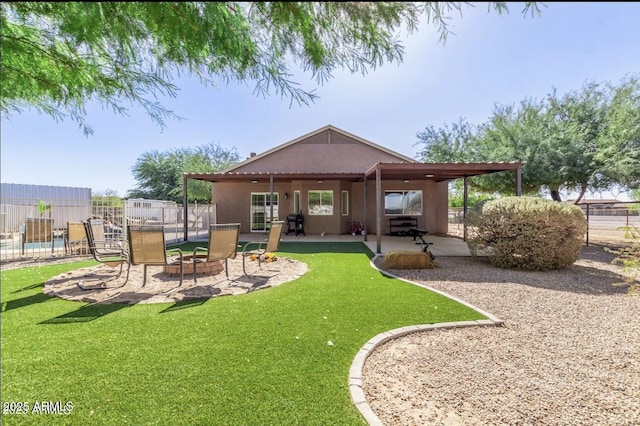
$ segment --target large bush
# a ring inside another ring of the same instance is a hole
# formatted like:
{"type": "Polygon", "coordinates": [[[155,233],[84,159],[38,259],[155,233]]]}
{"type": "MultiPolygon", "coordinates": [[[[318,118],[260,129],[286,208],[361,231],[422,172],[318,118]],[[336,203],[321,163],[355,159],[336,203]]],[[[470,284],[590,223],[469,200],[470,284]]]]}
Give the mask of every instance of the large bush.
{"type": "Polygon", "coordinates": [[[499,267],[532,270],[544,270],[564,268],[574,263],[579,257],[587,227],[586,219],[581,209],[575,205],[533,197],[507,197],[500,199],[487,201],[474,206],[467,215],[468,243],[471,253],[475,256],[481,253],[487,254],[494,265],[499,267]]]}

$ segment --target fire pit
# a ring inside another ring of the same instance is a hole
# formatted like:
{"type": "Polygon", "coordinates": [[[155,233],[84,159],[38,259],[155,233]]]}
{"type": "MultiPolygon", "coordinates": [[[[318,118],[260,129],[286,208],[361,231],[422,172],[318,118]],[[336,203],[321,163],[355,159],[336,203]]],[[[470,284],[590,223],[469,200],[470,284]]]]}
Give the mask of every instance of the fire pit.
{"type": "MultiPolygon", "coordinates": [[[[197,275],[200,276],[217,274],[223,271],[223,260],[213,260],[206,262],[197,264],[197,275]]],[[[183,272],[185,276],[189,275],[193,275],[193,255],[187,255],[183,257],[183,272]]],[[[164,265],[164,273],[165,273],[171,276],[179,276],[180,272],[180,267],[179,263],[174,265],[164,265]]],[[[195,256],[199,259],[206,259],[207,255],[203,254],[195,256]]]]}

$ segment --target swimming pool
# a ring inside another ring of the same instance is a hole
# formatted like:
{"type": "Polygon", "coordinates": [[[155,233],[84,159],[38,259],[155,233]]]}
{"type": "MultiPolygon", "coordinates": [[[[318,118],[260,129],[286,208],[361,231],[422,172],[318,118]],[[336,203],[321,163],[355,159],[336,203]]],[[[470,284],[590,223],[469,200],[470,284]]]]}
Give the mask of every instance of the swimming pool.
{"type": "MultiPolygon", "coordinates": [[[[7,258],[18,257],[22,255],[22,242],[20,234],[16,233],[11,237],[0,239],[0,251],[2,254],[2,258],[7,258]]],[[[25,256],[32,256],[51,253],[52,247],[52,242],[34,242],[32,243],[25,243],[25,256]]],[[[64,252],[64,240],[62,236],[53,239],[53,252],[64,252]]]]}

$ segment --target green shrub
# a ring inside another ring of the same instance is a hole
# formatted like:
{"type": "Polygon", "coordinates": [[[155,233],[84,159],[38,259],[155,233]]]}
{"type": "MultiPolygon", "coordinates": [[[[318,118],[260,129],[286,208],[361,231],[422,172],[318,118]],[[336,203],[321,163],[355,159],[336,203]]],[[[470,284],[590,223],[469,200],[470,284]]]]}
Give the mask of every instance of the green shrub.
{"type": "Polygon", "coordinates": [[[468,245],[472,255],[476,256],[481,252],[487,254],[494,265],[499,267],[532,270],[547,270],[564,268],[574,263],[579,257],[587,227],[586,217],[578,206],[534,197],[507,197],[500,199],[486,201],[475,206],[467,215],[468,245]]]}

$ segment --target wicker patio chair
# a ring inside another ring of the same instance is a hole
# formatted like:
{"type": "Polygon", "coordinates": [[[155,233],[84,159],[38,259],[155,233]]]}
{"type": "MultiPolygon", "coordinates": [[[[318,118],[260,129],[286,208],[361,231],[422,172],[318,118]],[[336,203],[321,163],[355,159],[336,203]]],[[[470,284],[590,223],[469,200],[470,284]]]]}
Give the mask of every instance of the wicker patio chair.
{"type": "Polygon", "coordinates": [[[53,219],[45,218],[27,218],[25,224],[23,233],[21,235],[21,239],[22,255],[24,255],[27,242],[28,243],[51,243],[51,253],[54,253],[53,219]]]}
{"type": "Polygon", "coordinates": [[[244,276],[248,276],[246,269],[245,262],[246,258],[255,255],[258,261],[259,268],[261,268],[262,261],[261,257],[266,254],[276,251],[279,247],[284,224],[284,221],[273,221],[271,225],[267,239],[259,242],[249,242],[245,243],[242,249],[243,269],[244,276]],[[255,248],[248,250],[253,245],[257,246],[255,248]]]}
{"type": "Polygon", "coordinates": [[[237,254],[240,228],[240,223],[230,223],[228,224],[212,224],[209,228],[209,240],[208,247],[196,247],[193,252],[193,275],[194,283],[197,283],[197,264],[215,260],[225,260],[225,272],[227,279],[229,278],[228,269],[228,259],[234,259],[237,254]],[[198,252],[206,251],[207,255],[198,257],[198,252]]]}
{"type": "Polygon", "coordinates": [[[153,225],[131,225],[127,227],[127,231],[130,254],[130,263],[133,265],[144,265],[144,271],[143,288],[146,284],[147,274],[147,267],[150,265],[180,265],[180,286],[182,285],[184,274],[184,269],[183,264],[184,260],[182,250],[178,248],[168,249],[166,247],[165,235],[163,226],[153,225]],[[167,254],[173,252],[177,253],[177,258],[170,258],[167,254]]]}
{"type": "Polygon", "coordinates": [[[79,288],[86,290],[114,288],[123,287],[128,281],[130,269],[129,252],[127,241],[120,239],[107,239],[105,234],[104,221],[100,219],[90,219],[84,222],[85,229],[88,240],[89,250],[96,261],[107,265],[111,267],[120,267],[119,272],[114,276],[104,281],[91,285],[86,285],[82,282],[78,283],[79,288]],[[121,276],[126,263],[127,271],[125,280],[120,286],[115,286],[107,287],[107,283],[115,280],[121,276]]]}

